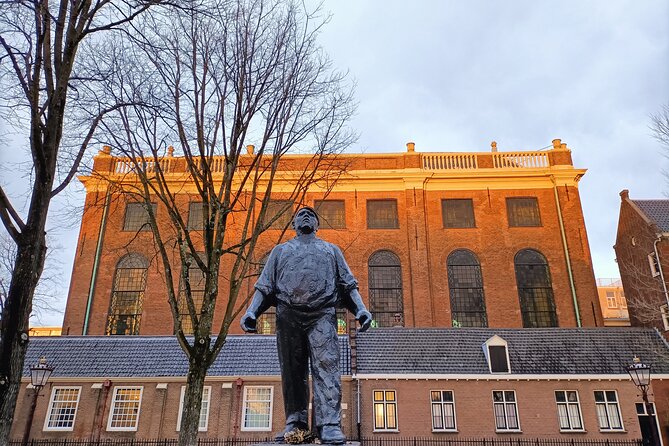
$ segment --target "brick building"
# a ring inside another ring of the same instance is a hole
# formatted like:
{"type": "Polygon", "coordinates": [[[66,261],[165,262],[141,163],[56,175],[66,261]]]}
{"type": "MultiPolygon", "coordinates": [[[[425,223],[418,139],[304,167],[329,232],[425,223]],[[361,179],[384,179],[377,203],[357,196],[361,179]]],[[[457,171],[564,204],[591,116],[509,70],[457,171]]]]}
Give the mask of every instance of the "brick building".
{"type": "MultiPolygon", "coordinates": [[[[316,188],[308,193],[303,203],[318,208],[322,221],[319,236],[340,246],[360,284],[360,290],[378,326],[437,327],[461,326],[488,327],[567,327],[603,325],[577,183],[586,170],[573,167],[570,150],[557,139],[551,150],[535,152],[497,152],[494,146],[491,153],[418,153],[411,142],[406,153],[341,155],[347,166],[346,172],[327,193],[316,188]]],[[[64,334],[123,334],[164,335],[173,333],[169,308],[165,303],[165,289],[159,268],[151,264],[151,233],[138,231],[142,224],[141,205],[114,197],[106,203],[107,183],[97,178],[101,176],[133,181],[126,159],[112,157],[107,149],[96,157],[92,175],[80,178],[88,191],[63,327],[64,334]],[[133,302],[128,303],[129,290],[133,292],[133,302]]],[[[259,260],[278,241],[281,229],[267,230],[257,250],[259,260]]],[[[185,167],[181,158],[169,158],[169,175],[182,175],[185,167]]],[[[185,186],[183,195],[176,198],[183,203],[183,216],[192,216],[193,208],[185,186]]],[[[289,171],[305,157],[287,155],[282,163],[289,171]]],[[[221,279],[220,288],[223,294],[228,285],[221,279]]],[[[166,210],[156,207],[157,218],[166,210]]]]}
{"type": "MultiPolygon", "coordinates": [[[[474,437],[501,440],[538,438],[586,441],[591,445],[642,438],[641,426],[650,426],[642,401],[625,370],[632,357],[654,358],[652,387],[661,423],[666,426],[669,394],[669,350],[660,335],[653,329],[586,328],[514,329],[447,328],[388,328],[367,331],[352,338],[340,336],[340,361],[343,374],[343,429],[348,438],[391,438],[426,437],[443,441],[474,437]]],[[[129,336],[125,337],[68,336],[36,339],[30,342],[23,381],[29,383],[29,366],[45,355],[56,368],[38,403],[30,438],[60,439],[67,438],[176,438],[187,363],[174,337],[129,336]]],[[[267,438],[284,426],[276,345],[273,336],[232,336],[208,374],[200,421],[200,438],[267,438]]],[[[33,391],[22,385],[13,431],[15,439],[23,433],[33,391]]]]}
{"type": "Polygon", "coordinates": [[[669,337],[669,295],[666,281],[669,276],[669,200],[664,199],[642,200],[634,200],[629,197],[629,191],[624,190],[620,193],[621,202],[616,241],[614,248],[624,290],[628,305],[630,321],[633,326],[653,326],[665,333],[665,337],[669,337]]]}

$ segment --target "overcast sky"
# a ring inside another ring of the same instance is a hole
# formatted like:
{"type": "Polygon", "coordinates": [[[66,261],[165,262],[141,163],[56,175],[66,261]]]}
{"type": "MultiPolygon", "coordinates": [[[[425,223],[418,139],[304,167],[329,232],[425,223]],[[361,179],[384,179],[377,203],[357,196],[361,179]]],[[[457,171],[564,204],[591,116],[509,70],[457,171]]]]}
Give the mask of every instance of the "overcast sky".
{"type": "MultiPolygon", "coordinates": [[[[352,124],[361,137],[352,152],[402,152],[407,141],[415,141],[417,151],[490,151],[490,142],[496,140],[500,151],[535,150],[549,146],[553,138],[560,138],[571,148],[575,167],[589,169],[579,184],[596,277],[619,277],[613,250],[621,189],[629,189],[631,198],[663,198],[669,187],[662,171],[667,165],[661,145],[650,136],[650,116],[669,102],[669,3],[665,0],[563,0],[558,2],[516,1],[398,1],[326,0],[322,7],[333,14],[320,42],[339,68],[348,70],[357,83],[358,113],[352,124]]],[[[52,266],[61,271],[60,307],[64,307],[78,232],[78,219],[61,215],[51,219],[52,239],[63,247],[52,256],[52,266]]],[[[9,168],[14,169],[16,159],[6,148],[2,150],[2,185],[16,184],[9,168]]],[[[53,207],[56,211],[65,207],[65,201],[82,204],[81,186],[76,185],[68,196],[59,198],[53,207]]],[[[47,313],[38,321],[45,325],[59,325],[63,314],[47,313]]]]}

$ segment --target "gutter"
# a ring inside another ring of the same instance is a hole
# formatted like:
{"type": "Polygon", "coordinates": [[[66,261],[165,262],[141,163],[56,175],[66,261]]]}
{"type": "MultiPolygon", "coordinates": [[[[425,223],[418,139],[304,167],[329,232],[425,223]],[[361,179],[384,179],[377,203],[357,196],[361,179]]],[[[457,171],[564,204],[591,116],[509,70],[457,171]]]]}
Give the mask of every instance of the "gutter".
{"type": "Polygon", "coordinates": [[[551,175],[551,179],[553,183],[553,187],[560,229],[561,236],[566,262],[572,297],[576,319],[577,327],[582,327],[582,325],[575,287],[569,252],[561,209],[555,176],[551,175]]]}
{"type": "Polygon", "coordinates": [[[661,241],[663,236],[662,234],[657,234],[657,238],[654,242],[654,252],[658,263],[660,275],[661,280],[665,297],[668,306],[669,308],[669,294],[667,290],[667,286],[665,280],[660,256],[657,247],[657,243],[661,241]]]}
{"type": "Polygon", "coordinates": [[[90,283],[83,328],[82,331],[82,335],[87,335],[89,326],[90,314],[94,295],[97,276],[104,237],[104,233],[106,228],[108,210],[111,199],[111,187],[107,188],[102,217],[100,224],[93,266],[90,283]]]}

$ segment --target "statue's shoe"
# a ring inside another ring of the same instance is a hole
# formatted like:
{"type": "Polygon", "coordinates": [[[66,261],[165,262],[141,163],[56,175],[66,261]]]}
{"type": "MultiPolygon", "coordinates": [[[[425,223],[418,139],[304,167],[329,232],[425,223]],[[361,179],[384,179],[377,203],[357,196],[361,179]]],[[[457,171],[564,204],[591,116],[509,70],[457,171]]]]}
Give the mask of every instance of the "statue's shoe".
{"type": "Polygon", "coordinates": [[[340,445],[346,443],[346,438],[341,430],[340,426],[332,425],[323,425],[320,431],[320,437],[321,443],[326,444],[340,445]]]}

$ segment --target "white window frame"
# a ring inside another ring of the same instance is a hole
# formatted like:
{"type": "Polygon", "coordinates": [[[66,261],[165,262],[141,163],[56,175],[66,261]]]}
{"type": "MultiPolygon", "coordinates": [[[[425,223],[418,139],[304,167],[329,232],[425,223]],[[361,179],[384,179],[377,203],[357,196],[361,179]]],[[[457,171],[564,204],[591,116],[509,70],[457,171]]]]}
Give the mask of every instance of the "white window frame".
{"type": "Polygon", "coordinates": [[[558,425],[561,432],[581,432],[585,431],[585,427],[580,404],[580,398],[577,390],[557,390],[554,392],[558,409],[558,425]],[[581,427],[573,427],[571,413],[569,409],[571,406],[576,408],[580,424],[581,427]],[[563,427],[561,422],[560,411],[560,406],[564,406],[566,411],[569,427],[563,427]],[[576,396],[576,402],[569,402],[567,394],[569,392],[574,392],[576,396]],[[557,402],[557,392],[564,392],[565,402],[557,402]]]}
{"type": "MultiPolygon", "coordinates": [[[[198,424],[198,432],[206,432],[208,428],[209,409],[211,405],[211,386],[204,386],[198,424]],[[203,416],[204,414],[204,427],[202,424],[203,416]],[[205,400],[205,392],[207,397],[205,400]]],[[[180,400],[177,421],[176,427],[176,431],[179,432],[182,418],[183,407],[184,403],[186,386],[181,386],[180,395],[180,400]]]]}
{"type": "Polygon", "coordinates": [[[454,391],[441,389],[437,390],[430,390],[430,408],[432,428],[432,432],[457,432],[457,417],[456,412],[454,391]],[[439,405],[441,410],[441,415],[442,425],[445,426],[445,417],[444,406],[451,406],[453,415],[453,427],[449,427],[437,428],[434,425],[434,414],[433,410],[435,405],[439,405]],[[443,392],[450,392],[452,397],[452,402],[447,402],[443,401],[443,392]],[[436,402],[432,400],[432,392],[439,392],[442,399],[441,401],[436,402]]]}
{"type": "Polygon", "coordinates": [[[651,273],[652,277],[656,277],[660,275],[660,266],[656,255],[653,251],[653,253],[648,254],[648,260],[651,273]]]}
{"type": "Polygon", "coordinates": [[[664,331],[669,331],[669,304],[665,304],[660,306],[661,317],[662,319],[664,331]]]}
{"type": "Polygon", "coordinates": [[[373,432],[399,432],[399,424],[397,392],[395,389],[372,389],[372,417],[374,425],[373,432]],[[376,405],[382,405],[383,411],[384,427],[378,427],[376,424],[376,405]],[[395,428],[387,428],[388,422],[388,406],[394,406],[395,428]],[[375,392],[383,392],[383,401],[375,401],[374,396],[375,392]],[[386,392],[393,392],[394,396],[394,400],[386,400],[386,392]]]}
{"type": "Polygon", "coordinates": [[[515,390],[508,390],[493,390],[491,395],[493,404],[493,413],[495,428],[495,432],[522,432],[518,408],[518,401],[517,396],[515,390]],[[497,416],[495,410],[495,406],[502,405],[504,409],[504,415],[505,423],[507,426],[509,425],[508,418],[507,406],[513,406],[514,411],[517,422],[518,428],[502,428],[498,427],[497,422],[497,416]],[[503,398],[503,402],[496,402],[494,398],[494,392],[502,392],[503,398]],[[513,392],[514,396],[514,402],[506,402],[506,392],[513,392]]]}
{"type": "Polygon", "coordinates": [[[598,425],[600,431],[605,432],[623,432],[625,431],[623,418],[620,406],[620,401],[617,394],[617,390],[593,390],[593,399],[595,399],[595,406],[598,425]],[[615,405],[617,412],[618,418],[620,423],[620,427],[611,427],[610,414],[609,409],[611,405],[615,405]],[[603,404],[605,411],[609,427],[602,427],[598,409],[603,404]],[[615,403],[609,402],[607,396],[606,397],[607,392],[614,392],[616,396],[616,400],[615,403]],[[602,392],[604,395],[604,402],[597,402],[595,396],[595,392],[602,392]]]}
{"type": "Polygon", "coordinates": [[[241,431],[250,432],[271,432],[273,424],[273,406],[274,386],[267,386],[257,385],[253,386],[244,386],[242,412],[241,431]],[[268,427],[246,427],[245,423],[246,423],[247,406],[248,398],[248,389],[270,389],[269,408],[269,416],[268,427]]]}
{"type": "Polygon", "coordinates": [[[497,335],[494,335],[485,342],[483,346],[484,354],[486,358],[488,364],[489,370],[491,374],[511,374],[511,369],[508,345],[507,341],[497,335]],[[492,362],[489,348],[492,346],[497,347],[504,347],[505,349],[507,368],[508,372],[500,372],[492,370],[492,362]]]}
{"type": "Polygon", "coordinates": [[[143,386],[115,386],[113,393],[112,400],[108,416],[107,431],[137,431],[138,429],[139,421],[141,413],[141,406],[143,395],[143,386]],[[112,421],[115,407],[117,403],[116,398],[119,390],[139,390],[139,399],[137,407],[137,415],[135,420],[134,427],[112,427],[112,421]]]}
{"type": "Polygon", "coordinates": [[[618,305],[615,291],[606,291],[606,294],[607,308],[612,309],[618,308],[618,305]]]}
{"type": "Polygon", "coordinates": [[[43,428],[43,431],[73,431],[76,420],[76,416],[78,411],[78,406],[80,399],[82,386],[54,386],[52,390],[43,428]],[[49,424],[54,406],[54,399],[58,390],[77,390],[77,397],[75,403],[74,410],[74,414],[72,418],[71,427],[50,427],[49,424]]]}

